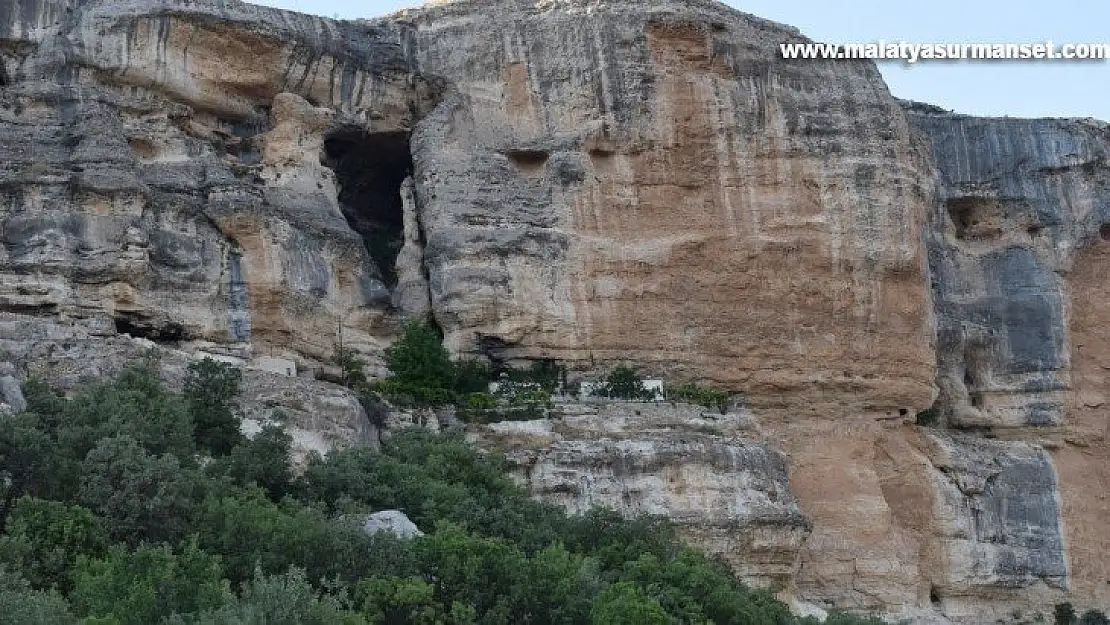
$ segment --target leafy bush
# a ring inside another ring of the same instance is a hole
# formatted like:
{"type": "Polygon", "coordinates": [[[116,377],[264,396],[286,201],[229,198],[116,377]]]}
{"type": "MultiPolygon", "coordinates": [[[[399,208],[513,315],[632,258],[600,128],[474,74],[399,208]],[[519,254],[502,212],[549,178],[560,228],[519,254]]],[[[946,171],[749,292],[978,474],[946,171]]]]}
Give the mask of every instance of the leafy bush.
{"type": "Polygon", "coordinates": [[[1101,611],[1092,609],[1087,611],[1080,617],[1079,622],[1080,625],[1110,625],[1110,619],[1101,611]]]}
{"type": "Polygon", "coordinates": [[[113,539],[135,545],[142,541],[160,542],[180,539],[185,535],[197,478],[193,473],[182,468],[177,458],[171,455],[153,456],[129,436],[102,439],[83,461],[78,501],[109,521],[113,539]]]}
{"type": "Polygon", "coordinates": [[[391,372],[396,393],[409,395],[419,402],[433,404],[450,402],[455,379],[455,370],[447,352],[443,347],[437,331],[427,322],[416,320],[405,324],[402,336],[385,350],[386,362],[391,372]]]}
{"type": "Polygon", "coordinates": [[[188,364],[184,388],[184,395],[194,424],[196,445],[216,455],[225,455],[241,441],[240,422],[234,398],[238,395],[242,374],[240,370],[230,365],[207,358],[188,364]]]}
{"type": "Polygon", "coordinates": [[[729,407],[730,397],[728,391],[700,387],[695,384],[689,383],[665,388],[666,396],[670,401],[688,403],[719,410],[724,415],[729,407]]]}
{"type": "Polygon", "coordinates": [[[102,556],[110,544],[106,522],[85,507],[68,505],[58,502],[24,497],[17,502],[10,517],[6,535],[0,537],[0,561],[6,562],[22,573],[32,587],[45,590],[56,589],[68,592],[72,586],[69,573],[79,555],[102,556]]]}
{"type": "Polygon", "coordinates": [[[510,421],[533,420],[545,418],[554,406],[550,391],[534,383],[519,383],[506,381],[501,383],[497,394],[483,393],[473,393],[462,397],[457,409],[457,416],[466,423],[486,423],[502,421],[510,421]]]}
{"type": "Polygon", "coordinates": [[[463,395],[457,409],[457,415],[462,421],[470,423],[483,423],[492,421],[491,417],[499,406],[499,400],[497,396],[486,392],[476,392],[463,395]]]}
{"type": "Polygon", "coordinates": [[[591,612],[590,621],[591,625],[668,625],[672,621],[657,599],[648,594],[642,587],[630,582],[619,582],[610,586],[600,595],[591,612]]]}
{"type": "Polygon", "coordinates": [[[283,428],[273,425],[267,425],[252,439],[243,442],[232,450],[229,456],[211,464],[208,471],[214,475],[224,475],[241,487],[257,486],[265,490],[271,498],[276,501],[291,493],[294,480],[291,464],[291,452],[292,438],[283,428]]]}
{"type": "Polygon", "coordinates": [[[187,397],[171,394],[162,388],[155,361],[146,360],[125,370],[115,382],[95,385],[79,393],[75,399],[59,405],[64,409],[57,417],[58,428],[55,433],[69,455],[80,460],[103,438],[128,436],[153,455],[170,454],[191,465],[195,450],[192,410],[187,397]]]}
{"type": "Polygon", "coordinates": [[[454,400],[454,396],[450,389],[415,386],[390,378],[391,379],[380,380],[370,384],[368,389],[372,392],[388,398],[395,404],[405,407],[440,406],[448,404],[454,400]]]}
{"type": "Polygon", "coordinates": [[[607,377],[605,381],[596,392],[603,395],[613,398],[631,400],[647,400],[653,398],[653,393],[644,387],[639,375],[634,369],[623,365],[615,368],[607,377]]]}
{"type": "Polygon", "coordinates": [[[347,609],[346,596],[325,593],[321,597],[310,583],[304,570],[296,567],[290,567],[285,573],[266,577],[257,569],[251,582],[244,586],[242,598],[237,602],[236,618],[228,623],[256,623],[260,625],[360,625],[367,622],[360,615],[347,609]]]}
{"type": "Polygon", "coordinates": [[[56,594],[33,590],[27,581],[0,566],[0,625],[66,625],[76,621],[64,599],[56,594]]]}
{"type": "Polygon", "coordinates": [[[540,359],[532,362],[528,369],[519,369],[508,367],[503,371],[508,381],[527,386],[533,386],[543,390],[549,395],[555,392],[565,382],[566,374],[566,368],[550,359],[540,359]]]}
{"type": "Polygon", "coordinates": [[[257,489],[219,497],[210,497],[198,506],[194,523],[199,546],[208,552],[222,556],[226,577],[235,585],[249,580],[257,567],[267,575],[284,573],[292,566],[304,568],[313,580],[340,578],[350,582],[356,579],[373,558],[372,552],[376,543],[350,523],[337,522],[322,506],[302,505],[290,500],[275,504],[257,489]]]}
{"type": "Polygon", "coordinates": [[[465,359],[454,363],[454,382],[453,389],[456,394],[464,397],[468,395],[487,392],[492,375],[489,365],[481,360],[465,359]]]}
{"type": "Polygon", "coordinates": [[[231,595],[217,558],[201,551],[191,542],[176,551],[168,546],[141,545],[133,552],[119,546],[113,547],[104,559],[79,558],[74,575],[75,585],[72,600],[81,613],[98,618],[111,618],[121,625],[149,625],[177,613],[190,613],[217,608],[230,600],[231,595]]]}

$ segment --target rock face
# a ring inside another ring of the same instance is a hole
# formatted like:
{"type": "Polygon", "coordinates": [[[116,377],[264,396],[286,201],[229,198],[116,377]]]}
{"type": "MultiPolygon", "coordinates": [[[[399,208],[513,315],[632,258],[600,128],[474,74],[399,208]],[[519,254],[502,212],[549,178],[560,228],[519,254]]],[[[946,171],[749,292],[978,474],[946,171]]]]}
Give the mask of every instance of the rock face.
{"type": "Polygon", "coordinates": [[[385,510],[367,516],[361,525],[363,530],[368,536],[384,532],[388,532],[399,538],[411,538],[425,535],[404,513],[394,510],[385,510]]]}
{"type": "Polygon", "coordinates": [[[1061,522],[1066,539],[1067,590],[1104,609],[1110,604],[1110,567],[1104,555],[1110,547],[1110,505],[1107,501],[1110,409],[1105,400],[1110,389],[1106,303],[1110,292],[1106,283],[1110,262],[1110,126],[1090,120],[979,119],[941,113],[921,106],[909,108],[909,118],[931,145],[938,171],[938,202],[931,231],[930,255],[938,322],[938,403],[952,427],[991,428],[1011,437],[1035,441],[1051,438],[1050,455],[1056,471],[1061,522]]]}
{"type": "Polygon", "coordinates": [[[983,119],[932,113],[920,107],[910,110],[910,122],[922,131],[932,148],[939,175],[939,193],[930,236],[930,259],[938,323],[938,383],[942,403],[952,409],[947,418],[953,425],[1004,427],[1059,425],[1064,421],[1065,396],[1072,353],[1068,335],[1068,274],[1089,263],[1087,249],[1101,247],[1100,228],[1110,221],[1110,187],[1106,167],[1110,135],[1104,123],[1060,120],[983,119]]]}
{"type": "Polygon", "coordinates": [[[720,556],[747,582],[762,585],[791,583],[798,552],[811,529],[790,489],[785,457],[759,440],[750,415],[711,413],[695,407],[664,404],[562,405],[548,421],[499,423],[487,426],[481,438],[508,448],[508,457],[534,494],[580,514],[597,505],[618,510],[628,515],[661,515],[673,519],[686,537],[712,554],[720,556]]]}
{"type": "Polygon", "coordinates": [[[658,378],[709,383],[734,391],[743,409],[719,418],[670,404],[565,407],[551,422],[490,426],[480,438],[506,446],[532,492],[578,511],[593,503],[671,516],[690,539],[724,558],[749,582],[780,584],[801,609],[867,609],[928,622],[978,623],[1049,610],[1057,600],[1110,610],[1110,448],[1110,312],[1110,202],[1110,128],[1090,120],[976,119],[893,99],[870,63],[789,61],[778,57],[778,43],[804,40],[797,31],[702,0],[457,0],[370,21],[335,21],[223,0],[22,0],[0,3],[0,363],[0,398],[9,410],[20,408],[16,381],[41,373],[65,389],[111,374],[155,345],[165,354],[163,374],[172,384],[190,358],[211,355],[246,367],[243,398],[247,430],[283,418],[302,452],[378,441],[378,427],[452,425],[454,413],[367,411],[349,391],[322,381],[337,345],[355,350],[381,375],[381,356],[404,318],[431,312],[452,352],[498,360],[555,359],[588,376],[627,362],[658,378]]]}
{"type": "Polygon", "coordinates": [[[416,57],[422,72],[451,77],[455,92],[418,126],[412,142],[435,311],[450,347],[460,351],[495,351],[498,357],[549,357],[583,365],[630,360],[660,375],[695,378],[744,389],[752,405],[795,405],[818,411],[830,402],[882,409],[926,407],[932,401],[934,363],[922,230],[931,200],[930,172],[909,138],[909,128],[872,65],[787,62],[777,58],[778,42],[800,38],[795,31],[708,2],[554,2],[537,11],[530,2],[459,1],[403,15],[415,27],[416,57]]]}
{"type": "MultiPolygon", "coordinates": [[[[410,70],[399,43],[384,40],[378,27],[344,24],[232,2],[67,2],[60,0],[23,0],[0,7],[0,137],[0,187],[4,202],[0,305],[4,310],[80,322],[95,319],[128,334],[161,342],[194,343],[245,358],[276,352],[302,363],[324,361],[339,340],[373,353],[394,326],[385,274],[341,209],[336,174],[322,163],[320,151],[337,160],[350,134],[369,144],[408,129],[431,103],[431,88],[410,70]]],[[[377,207],[360,205],[349,210],[373,213],[377,207]]]]}

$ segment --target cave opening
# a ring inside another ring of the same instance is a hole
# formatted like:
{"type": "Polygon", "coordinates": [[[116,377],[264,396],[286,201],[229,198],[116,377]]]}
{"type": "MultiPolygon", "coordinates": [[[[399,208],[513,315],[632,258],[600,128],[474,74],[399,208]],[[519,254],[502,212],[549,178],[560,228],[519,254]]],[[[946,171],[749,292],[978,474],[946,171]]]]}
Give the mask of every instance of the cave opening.
{"type": "Polygon", "coordinates": [[[126,312],[119,312],[113,318],[114,326],[117,334],[125,334],[135,338],[145,339],[160,344],[176,344],[188,338],[185,329],[179,322],[167,322],[161,323],[143,316],[126,312]]]}
{"type": "Polygon", "coordinates": [[[976,215],[976,200],[969,198],[955,198],[947,201],[947,208],[949,216],[956,230],[956,238],[961,239],[966,238],[969,230],[980,224],[976,215]]]}
{"type": "Polygon", "coordinates": [[[342,212],[353,230],[359,234],[384,283],[391,288],[397,284],[396,261],[404,242],[404,224],[401,188],[405,178],[412,174],[413,164],[410,148],[410,135],[406,132],[390,132],[374,133],[359,129],[340,129],[329,134],[325,142],[324,164],[335,172],[339,188],[339,201],[342,212]]]}
{"type": "Polygon", "coordinates": [[[1110,223],[1105,223],[1100,226],[1099,233],[1101,240],[1106,242],[1110,242],[1110,223]]]}

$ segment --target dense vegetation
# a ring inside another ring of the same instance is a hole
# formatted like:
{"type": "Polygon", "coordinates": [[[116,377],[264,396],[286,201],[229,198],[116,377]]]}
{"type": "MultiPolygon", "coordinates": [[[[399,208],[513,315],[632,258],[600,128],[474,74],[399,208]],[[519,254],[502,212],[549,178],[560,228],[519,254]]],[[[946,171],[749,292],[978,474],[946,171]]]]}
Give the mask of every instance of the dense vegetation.
{"type": "MultiPolygon", "coordinates": [[[[0,625],[85,623],[98,625],[193,624],[542,624],[801,623],[768,591],[747,589],[718,564],[683,546],[667,523],[652,519],[625,520],[604,509],[576,518],[532,500],[506,476],[500,458],[480,456],[458,436],[437,436],[415,428],[394,434],[379,452],[356,448],[312,459],[300,477],[288,467],[290,439],[281,429],[269,426],[251,440],[238,436],[234,401],[239,374],[211,361],[194,364],[183,394],[168,392],[160,385],[154,361],[137,364],[117,379],[64,398],[37,381],[25,384],[28,411],[3,418],[0,434],[0,625]],[[366,536],[358,523],[367,512],[395,508],[408,514],[427,534],[407,541],[388,535],[366,536]]],[[[837,616],[836,624],[859,623],[854,617],[837,616]]]]}
{"type": "MultiPolygon", "coordinates": [[[[552,394],[577,395],[577,388],[568,383],[566,367],[551,360],[536,360],[527,368],[515,368],[504,364],[494,367],[477,360],[452,361],[432,324],[415,319],[407,324],[402,335],[386,352],[386,362],[392,374],[388,379],[368,383],[363,370],[365,363],[348,350],[338,348],[333,362],[342,369],[342,383],[365,394],[383,397],[397,405],[412,407],[455,405],[461,418],[468,423],[544,418],[553,405],[552,394]],[[497,391],[489,392],[490,382],[497,382],[497,391]]],[[[662,399],[699,405],[725,413],[730,405],[730,395],[725,391],[700,387],[693,384],[667,384],[661,397],[644,386],[639,373],[629,366],[616,366],[593,390],[594,396],[620,400],[643,401],[662,399]]]]}

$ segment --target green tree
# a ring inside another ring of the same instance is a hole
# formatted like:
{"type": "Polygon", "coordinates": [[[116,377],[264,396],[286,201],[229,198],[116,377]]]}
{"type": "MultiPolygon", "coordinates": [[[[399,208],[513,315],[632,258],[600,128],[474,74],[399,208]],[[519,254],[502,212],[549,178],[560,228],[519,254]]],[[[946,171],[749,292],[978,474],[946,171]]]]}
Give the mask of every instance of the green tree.
{"type": "Polygon", "coordinates": [[[202,551],[192,542],[188,542],[176,551],[167,545],[155,546],[143,543],[134,551],[129,551],[120,546],[113,547],[104,559],[79,558],[75,568],[75,588],[71,598],[76,608],[83,614],[98,618],[111,618],[123,625],[148,625],[175,614],[186,614],[219,608],[231,599],[231,593],[222,575],[219,559],[202,551]]]}
{"type": "Polygon", "coordinates": [[[454,363],[454,392],[460,396],[476,393],[487,393],[492,376],[489,365],[483,361],[472,359],[464,359],[454,363]]]}
{"type": "Polygon", "coordinates": [[[590,623],[594,625],[670,625],[671,619],[656,600],[635,584],[628,582],[621,582],[611,586],[601,593],[593,607],[590,617],[590,623]]]}
{"type": "Polygon", "coordinates": [[[64,599],[56,594],[32,589],[27,581],[0,566],[0,625],[68,625],[76,621],[64,599]]]}
{"type": "Polygon", "coordinates": [[[66,401],[57,432],[59,442],[69,456],[79,463],[101,438],[128,436],[154,455],[171,454],[186,462],[191,462],[195,451],[193,439],[193,423],[188,407],[180,396],[168,392],[162,386],[155,362],[147,360],[124,370],[116,380],[95,385],[78,393],[72,400],[66,401]]]}
{"type": "Polygon", "coordinates": [[[53,471],[54,444],[37,415],[29,412],[4,418],[4,423],[0,430],[0,531],[3,531],[15,502],[26,493],[34,493],[44,488],[53,471]]]}
{"type": "Polygon", "coordinates": [[[292,492],[294,478],[291,465],[291,452],[292,438],[281,426],[267,425],[253,438],[242,442],[231,450],[230,455],[213,464],[212,471],[216,473],[222,472],[232,479],[234,483],[243,486],[257,485],[265,490],[273,500],[277,501],[292,492]]]}
{"type": "Polygon", "coordinates": [[[1101,611],[1092,609],[1083,613],[1079,620],[1080,625],[1110,625],[1110,619],[1101,611]]]}
{"type": "Polygon", "coordinates": [[[321,598],[310,584],[304,570],[296,567],[292,567],[281,575],[265,576],[257,569],[253,580],[244,588],[242,603],[250,607],[263,618],[259,621],[268,625],[354,625],[366,622],[360,616],[347,610],[345,596],[325,595],[321,598]]]}
{"type": "Polygon", "coordinates": [[[521,585],[517,608],[518,613],[543,615],[543,620],[553,625],[569,625],[587,622],[593,601],[602,589],[597,559],[567,551],[561,544],[554,544],[532,555],[528,560],[524,577],[528,583],[521,585]]]}
{"type": "Polygon", "coordinates": [[[332,358],[332,363],[341,369],[342,375],[341,384],[350,388],[355,389],[361,388],[366,382],[365,368],[366,363],[354,350],[337,345],[332,358]]]}
{"type": "Polygon", "coordinates": [[[419,538],[414,544],[414,551],[422,570],[432,572],[435,583],[436,597],[445,605],[461,604],[473,607],[481,623],[510,625],[519,621],[522,594],[528,586],[526,557],[514,544],[501,539],[471,535],[456,526],[444,523],[432,534],[419,538]]]}
{"type": "Polygon", "coordinates": [[[325,593],[321,596],[310,584],[303,570],[293,567],[283,574],[268,576],[257,570],[253,579],[243,587],[242,598],[234,599],[217,609],[190,615],[175,615],[164,621],[162,625],[366,625],[366,620],[358,613],[348,610],[344,596],[325,593]]]}
{"type": "Polygon", "coordinates": [[[386,362],[392,374],[392,381],[396,383],[400,391],[409,393],[419,400],[428,403],[444,403],[451,399],[451,391],[455,381],[454,367],[445,348],[441,345],[441,340],[436,330],[426,321],[414,320],[406,323],[401,337],[385,350],[386,362]]]}
{"type": "Polygon", "coordinates": [[[86,508],[67,504],[24,497],[18,501],[11,514],[7,534],[0,538],[0,560],[16,565],[33,587],[40,589],[57,589],[67,593],[71,588],[70,570],[79,555],[99,556],[104,554],[110,543],[104,521],[86,508]]]}
{"type": "Polygon", "coordinates": [[[604,386],[604,391],[608,396],[621,399],[636,400],[648,399],[652,394],[644,387],[639,375],[634,369],[624,366],[617,366],[607,377],[604,386]]]}
{"type": "Polygon", "coordinates": [[[391,625],[411,624],[416,625],[437,625],[443,620],[439,604],[435,597],[435,588],[429,583],[419,578],[400,578],[376,576],[359,582],[356,594],[361,611],[373,623],[391,625]]]}
{"type": "Polygon", "coordinates": [[[339,522],[317,507],[300,505],[290,499],[278,504],[271,501],[258,489],[221,497],[209,497],[197,507],[195,526],[199,545],[207,552],[221,556],[227,577],[235,584],[248,581],[257,566],[266,575],[282,574],[292,565],[305,568],[311,580],[330,579],[352,584],[367,569],[367,564],[375,561],[375,540],[367,536],[352,522],[339,522]]]}
{"type": "Polygon", "coordinates": [[[196,475],[191,471],[182,468],[176,457],[170,455],[154,456],[149,453],[133,439],[127,436],[102,439],[88,455],[82,465],[79,500],[94,512],[110,521],[113,538],[135,545],[144,540],[153,542],[172,541],[182,538],[188,526],[188,519],[196,486],[196,475]]]}
{"type": "Polygon", "coordinates": [[[241,371],[233,366],[207,358],[189,363],[184,386],[184,396],[195,426],[195,440],[200,447],[218,456],[228,454],[241,440],[240,423],[235,399],[239,392],[242,376],[241,371]]]}

